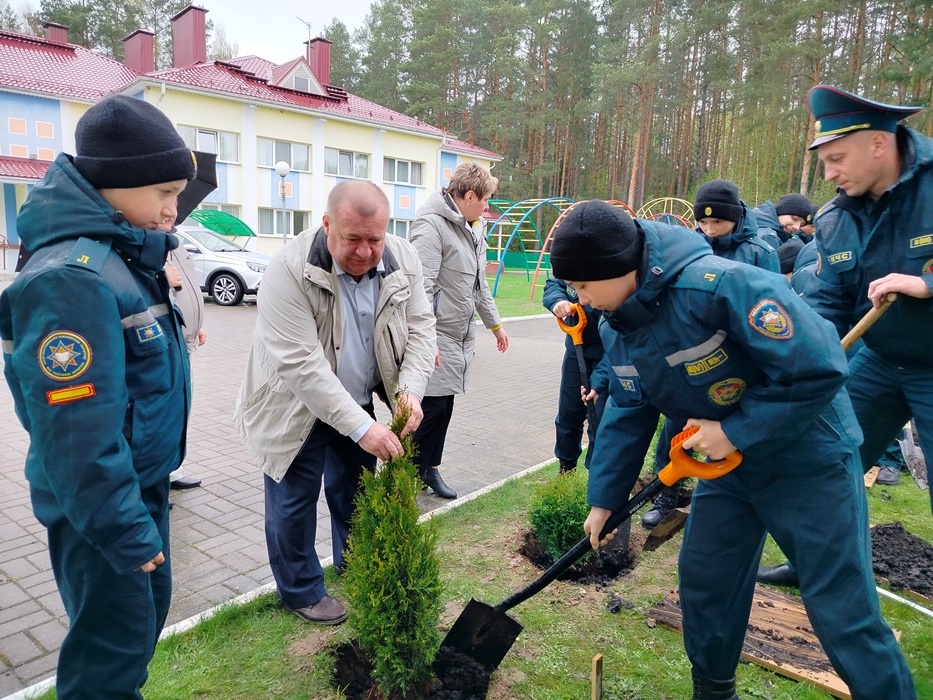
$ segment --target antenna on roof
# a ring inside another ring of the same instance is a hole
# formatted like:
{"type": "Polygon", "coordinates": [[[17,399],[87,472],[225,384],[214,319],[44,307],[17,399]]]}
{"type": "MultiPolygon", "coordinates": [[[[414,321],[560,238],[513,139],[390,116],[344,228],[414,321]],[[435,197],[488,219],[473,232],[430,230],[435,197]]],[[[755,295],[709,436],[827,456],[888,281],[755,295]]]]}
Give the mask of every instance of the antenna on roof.
{"type": "Polygon", "coordinates": [[[309,22],[304,20],[299,17],[295,17],[300,21],[307,26],[308,30],[308,40],[309,42],[312,38],[311,34],[312,28],[312,24],[309,22]]]}

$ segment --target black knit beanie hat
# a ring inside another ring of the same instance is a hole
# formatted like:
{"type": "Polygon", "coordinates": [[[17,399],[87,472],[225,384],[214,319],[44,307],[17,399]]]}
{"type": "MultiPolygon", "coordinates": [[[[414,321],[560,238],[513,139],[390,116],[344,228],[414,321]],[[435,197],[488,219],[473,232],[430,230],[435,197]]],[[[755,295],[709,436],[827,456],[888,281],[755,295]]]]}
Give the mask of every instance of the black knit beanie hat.
{"type": "Polygon", "coordinates": [[[780,263],[780,272],[785,274],[793,271],[797,257],[804,245],[803,241],[795,236],[789,239],[778,247],[777,251],[780,263]]]}
{"type": "Polygon", "coordinates": [[[809,199],[805,195],[797,193],[791,193],[783,196],[779,199],[776,205],[776,210],[778,215],[795,215],[800,217],[806,222],[812,221],[812,205],[809,199]]]}
{"type": "Polygon", "coordinates": [[[712,180],[701,185],[696,194],[694,206],[694,216],[696,221],[706,218],[714,218],[738,223],[743,217],[744,209],[740,199],[737,186],[728,180],[712,180]]]}
{"type": "Polygon", "coordinates": [[[551,243],[550,260],[554,277],[562,280],[581,281],[595,281],[621,277],[638,268],[641,262],[644,240],[643,236],[630,216],[621,209],[600,200],[590,200],[576,204],[566,215],[555,232],[551,243]]]}
{"type": "Polygon", "coordinates": [[[112,188],[131,188],[195,178],[196,166],[191,150],[187,147],[169,119],[156,107],[142,100],[123,95],[114,95],[106,98],[89,109],[78,121],[75,134],[76,146],[75,167],[88,182],[97,189],[112,188]]]}

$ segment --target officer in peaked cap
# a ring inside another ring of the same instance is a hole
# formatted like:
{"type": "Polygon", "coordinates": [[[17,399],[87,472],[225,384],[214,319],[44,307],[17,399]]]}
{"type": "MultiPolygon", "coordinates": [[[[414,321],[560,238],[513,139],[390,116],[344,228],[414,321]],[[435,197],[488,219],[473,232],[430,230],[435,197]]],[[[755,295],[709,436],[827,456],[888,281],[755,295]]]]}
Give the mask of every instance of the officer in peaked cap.
{"type": "Polygon", "coordinates": [[[933,305],[933,140],[898,123],[921,108],[903,107],[878,103],[827,85],[817,85],[807,95],[817,126],[812,145],[825,167],[825,178],[836,183],[838,195],[821,209],[816,219],[819,285],[805,299],[834,324],[841,335],[890,292],[897,292],[899,299],[864,335],[865,347],[851,360],[848,387],[865,438],[860,450],[864,470],[873,466],[909,418],[915,419],[924,453],[933,453],[933,305]]]}

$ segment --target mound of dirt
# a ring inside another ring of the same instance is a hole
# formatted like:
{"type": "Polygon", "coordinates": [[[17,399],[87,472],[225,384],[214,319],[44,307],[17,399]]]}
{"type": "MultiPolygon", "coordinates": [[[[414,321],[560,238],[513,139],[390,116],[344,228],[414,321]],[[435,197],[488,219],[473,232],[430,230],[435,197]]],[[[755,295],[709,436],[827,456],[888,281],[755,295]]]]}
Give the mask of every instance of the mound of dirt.
{"type": "Polygon", "coordinates": [[[900,522],[874,526],[871,530],[872,552],[872,561],[874,573],[884,578],[895,588],[903,588],[933,599],[933,545],[907,531],[900,522]]]}
{"type": "MultiPolygon", "coordinates": [[[[558,580],[588,585],[607,586],[635,567],[635,557],[631,548],[623,550],[610,545],[601,548],[588,558],[572,566],[564,573],[558,576],[558,580]]],[[[553,557],[546,552],[533,531],[526,531],[522,545],[519,549],[519,553],[540,569],[548,569],[554,562],[553,557]]]]}
{"type": "MultiPolygon", "coordinates": [[[[447,647],[441,647],[433,665],[436,677],[429,687],[419,694],[412,694],[404,700],[484,700],[487,696],[490,679],[490,674],[483,666],[472,659],[447,647]]],[[[336,673],[333,682],[334,687],[342,690],[348,700],[369,700],[376,697],[372,675],[372,666],[355,641],[339,645],[336,650],[336,673]]]]}

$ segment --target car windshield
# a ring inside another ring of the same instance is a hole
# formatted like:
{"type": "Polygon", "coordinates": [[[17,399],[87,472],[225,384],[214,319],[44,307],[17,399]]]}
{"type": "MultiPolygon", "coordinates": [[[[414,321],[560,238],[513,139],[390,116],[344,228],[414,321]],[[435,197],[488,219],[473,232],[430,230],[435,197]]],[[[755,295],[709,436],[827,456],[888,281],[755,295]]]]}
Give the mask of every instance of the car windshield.
{"type": "Polygon", "coordinates": [[[230,240],[206,229],[187,229],[180,232],[194,239],[201,245],[211,251],[216,252],[244,252],[246,249],[230,240]]]}

